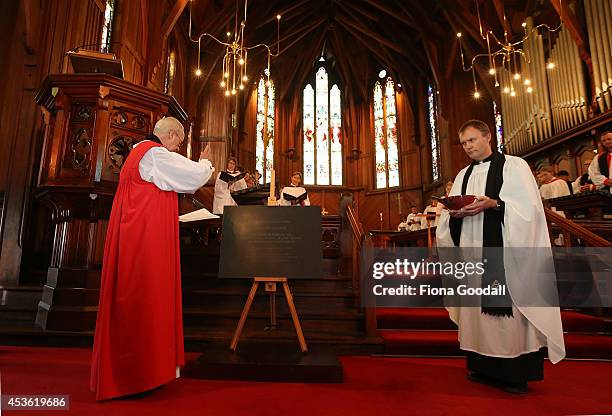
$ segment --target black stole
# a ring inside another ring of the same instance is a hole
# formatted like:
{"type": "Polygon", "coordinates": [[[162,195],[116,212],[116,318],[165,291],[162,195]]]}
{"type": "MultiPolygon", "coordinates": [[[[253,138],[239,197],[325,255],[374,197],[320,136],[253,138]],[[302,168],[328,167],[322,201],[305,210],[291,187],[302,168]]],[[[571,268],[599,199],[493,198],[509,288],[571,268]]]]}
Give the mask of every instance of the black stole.
{"type": "Polygon", "coordinates": [[[608,158],[609,150],[607,150],[598,157],[598,161],[600,173],[606,178],[609,178],[609,173],[608,158]]]}
{"type": "MultiPolygon", "coordinates": [[[[492,302],[488,296],[482,296],[481,312],[487,314],[497,316],[513,316],[511,302],[508,292],[503,265],[503,250],[498,249],[503,246],[502,225],[505,211],[501,210],[486,209],[484,213],[483,230],[483,258],[495,259],[500,258],[496,261],[489,261],[485,266],[485,272],[482,278],[482,287],[501,285],[506,285],[506,296],[495,296],[496,300],[492,302]],[[497,306],[489,306],[493,303],[497,306]]],[[[493,154],[480,163],[491,161],[487,176],[485,195],[497,200],[503,184],[503,168],[506,157],[502,154],[494,151],[493,154]]],[[[463,222],[462,218],[451,218],[449,224],[451,236],[454,244],[459,247],[463,222]]],[[[461,195],[465,195],[469,179],[475,166],[479,162],[473,162],[466,171],[462,184],[461,195]]]]}

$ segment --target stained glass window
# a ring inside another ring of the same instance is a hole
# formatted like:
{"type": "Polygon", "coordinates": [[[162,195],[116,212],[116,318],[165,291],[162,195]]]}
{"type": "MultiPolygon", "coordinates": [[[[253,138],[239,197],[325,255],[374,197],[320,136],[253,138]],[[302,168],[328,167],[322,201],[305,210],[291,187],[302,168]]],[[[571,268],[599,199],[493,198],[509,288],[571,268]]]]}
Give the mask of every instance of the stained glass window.
{"type": "Polygon", "coordinates": [[[272,80],[268,81],[261,77],[258,84],[257,93],[256,145],[256,168],[261,174],[260,183],[268,183],[271,179],[271,172],[273,168],[274,144],[274,135],[275,123],[274,119],[275,111],[275,103],[274,99],[275,93],[275,88],[272,80]]]}
{"type": "Polygon", "coordinates": [[[437,120],[438,113],[437,106],[437,91],[430,85],[428,85],[427,97],[428,101],[429,117],[430,139],[432,166],[432,178],[434,182],[440,179],[440,147],[437,120]]]}
{"type": "Polygon", "coordinates": [[[376,183],[376,188],[381,188],[399,186],[399,153],[398,149],[397,120],[395,90],[393,81],[390,77],[385,81],[384,92],[382,85],[377,81],[374,87],[373,107],[374,111],[375,153],[376,183]]]}
{"type": "Polygon", "coordinates": [[[106,0],[106,3],[104,15],[104,21],[102,30],[101,43],[101,51],[106,53],[110,53],[110,46],[115,8],[116,0],[106,0]]]}
{"type": "Polygon", "coordinates": [[[316,72],[314,90],[311,84],[306,85],[303,92],[303,131],[304,183],[312,185],[342,185],[342,138],[341,93],[339,87],[334,83],[330,89],[328,73],[322,65],[316,72]]]}
{"type": "Polygon", "coordinates": [[[497,148],[500,153],[504,152],[503,130],[502,121],[502,116],[500,111],[495,101],[493,101],[493,109],[495,120],[495,126],[497,142],[497,148]]]}

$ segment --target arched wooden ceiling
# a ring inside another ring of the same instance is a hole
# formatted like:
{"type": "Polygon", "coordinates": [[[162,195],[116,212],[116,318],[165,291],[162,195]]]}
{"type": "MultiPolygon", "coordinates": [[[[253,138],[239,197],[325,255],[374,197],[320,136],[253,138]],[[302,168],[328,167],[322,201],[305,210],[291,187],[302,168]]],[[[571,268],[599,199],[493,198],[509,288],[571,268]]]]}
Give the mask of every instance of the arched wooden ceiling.
{"type": "MultiPolygon", "coordinates": [[[[478,13],[488,28],[501,35],[505,27],[512,36],[520,36],[522,23],[526,16],[536,14],[546,21],[558,19],[548,0],[292,0],[250,0],[248,6],[245,36],[248,45],[267,43],[275,53],[277,49],[276,15],[281,13],[280,56],[272,60],[272,71],[279,87],[281,99],[299,90],[295,85],[302,85],[310,74],[316,59],[322,54],[334,63],[343,83],[352,87],[358,97],[366,98],[368,85],[382,67],[407,88],[411,88],[419,77],[448,78],[454,69],[459,69],[455,32],[465,32],[464,43],[467,58],[478,52],[482,52],[486,45],[479,34],[478,13]]],[[[236,9],[240,10],[239,17],[243,16],[244,0],[193,0],[182,13],[181,26],[187,31],[191,6],[193,35],[206,32],[226,40],[225,32],[234,30],[236,9]]],[[[223,50],[221,46],[210,40],[203,40],[203,64],[213,71],[220,72],[218,66],[223,50]]],[[[261,48],[249,56],[249,73],[261,73],[266,63],[265,49],[261,48]]],[[[487,68],[477,67],[483,78],[487,68]]],[[[177,0],[178,4],[188,0],[177,0]]]]}

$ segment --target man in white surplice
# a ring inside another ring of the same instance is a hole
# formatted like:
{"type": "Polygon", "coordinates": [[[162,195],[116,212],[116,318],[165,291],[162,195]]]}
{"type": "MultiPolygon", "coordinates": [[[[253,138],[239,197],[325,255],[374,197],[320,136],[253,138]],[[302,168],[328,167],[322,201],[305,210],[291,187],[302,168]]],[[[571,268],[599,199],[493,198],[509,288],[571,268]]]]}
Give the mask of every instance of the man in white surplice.
{"type": "MultiPolygon", "coordinates": [[[[443,210],[436,233],[437,247],[465,247],[502,246],[504,251],[511,247],[540,247],[550,252],[550,240],[540,194],[528,164],[521,158],[499,154],[491,149],[491,133],[486,123],[478,120],[470,120],[461,127],[459,134],[461,144],[473,163],[459,172],[449,195],[477,195],[476,201],[460,210],[443,210]],[[496,229],[490,226],[491,213],[497,218],[496,229]],[[497,175],[497,190],[488,182],[495,182],[493,176],[488,180],[489,175],[497,175]],[[489,244],[492,238],[499,244],[489,244]]],[[[527,381],[543,380],[543,347],[547,347],[549,360],[555,364],[565,357],[565,351],[559,307],[540,307],[520,305],[515,302],[515,295],[525,283],[514,271],[517,262],[511,262],[504,255],[505,277],[511,298],[503,314],[490,312],[484,307],[448,307],[450,317],[458,325],[460,348],[468,352],[467,366],[470,380],[498,386],[512,393],[527,393],[527,381]]]]}
{"type": "Polygon", "coordinates": [[[609,189],[612,185],[612,177],[610,173],[612,164],[612,131],[606,129],[600,136],[601,143],[603,152],[599,153],[592,161],[589,167],[588,171],[590,179],[592,180],[597,189],[609,189]]]}
{"type": "MultiPolygon", "coordinates": [[[[175,152],[180,146],[184,140],[183,125],[174,117],[164,117],[155,124],[153,135],[146,136],[146,139],[162,144],[158,136],[163,136],[167,142],[174,141],[167,145],[152,148],[144,154],[139,164],[139,172],[143,180],[153,183],[160,189],[164,191],[173,191],[179,193],[193,193],[203,186],[215,170],[210,161],[211,151],[209,144],[201,151],[199,162],[195,162],[175,152]],[[175,130],[183,133],[181,137],[175,130]],[[174,135],[169,134],[172,131],[174,135]]],[[[138,146],[142,141],[133,146],[138,146]]]]}
{"type": "Polygon", "coordinates": [[[398,232],[403,230],[408,231],[417,231],[421,229],[421,220],[419,215],[421,215],[418,211],[417,206],[411,206],[411,211],[406,218],[406,220],[398,225],[398,232]]]}

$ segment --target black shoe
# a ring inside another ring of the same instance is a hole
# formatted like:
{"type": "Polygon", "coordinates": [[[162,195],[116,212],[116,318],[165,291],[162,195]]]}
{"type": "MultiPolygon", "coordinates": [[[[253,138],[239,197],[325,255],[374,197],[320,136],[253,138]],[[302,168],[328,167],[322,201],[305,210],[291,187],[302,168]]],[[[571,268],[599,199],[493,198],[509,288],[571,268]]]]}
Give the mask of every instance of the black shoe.
{"type": "Polygon", "coordinates": [[[523,394],[527,394],[529,391],[527,382],[523,383],[507,385],[504,389],[506,392],[519,395],[523,394]]]}
{"type": "Polygon", "coordinates": [[[467,376],[468,380],[473,382],[487,385],[495,387],[500,387],[500,385],[497,381],[482,374],[475,372],[470,372],[467,376]]]}

